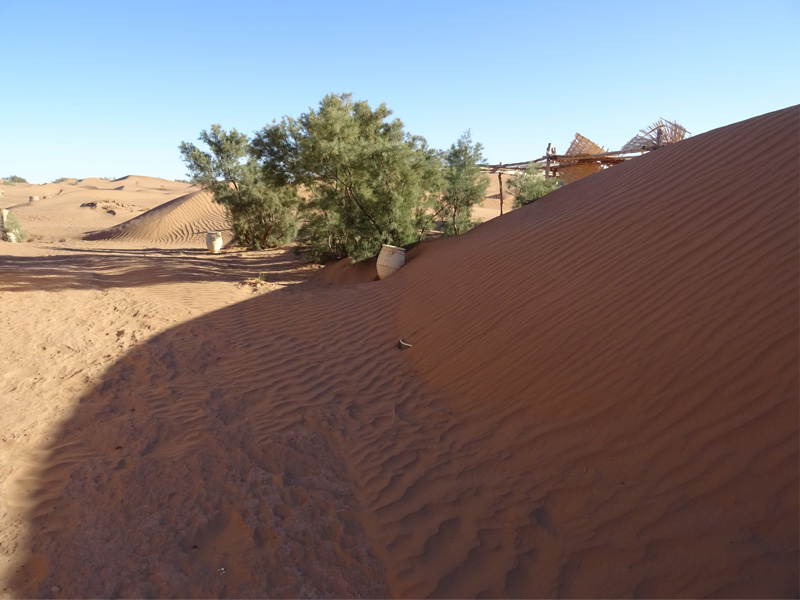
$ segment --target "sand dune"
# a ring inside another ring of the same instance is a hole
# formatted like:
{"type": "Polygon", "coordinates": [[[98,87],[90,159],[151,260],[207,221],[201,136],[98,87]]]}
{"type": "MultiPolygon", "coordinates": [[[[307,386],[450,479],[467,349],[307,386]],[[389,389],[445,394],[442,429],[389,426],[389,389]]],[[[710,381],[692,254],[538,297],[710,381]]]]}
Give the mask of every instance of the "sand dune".
{"type": "MultiPolygon", "coordinates": [[[[399,321],[415,347],[404,356],[421,378],[451,399],[446,406],[470,415],[457,425],[458,439],[467,440],[462,468],[451,471],[456,482],[493,482],[472,490],[485,504],[483,511],[465,520],[461,509],[420,517],[408,503],[395,514],[396,524],[413,517],[432,543],[448,523],[467,538],[450,545],[452,568],[433,586],[442,568],[402,545],[414,568],[396,574],[400,595],[472,595],[476,593],[549,596],[790,596],[797,593],[798,483],[798,109],[794,108],[715,131],[638,159],[562,189],[535,206],[489,222],[465,240],[447,240],[423,250],[391,283],[403,289],[399,321]],[[504,514],[509,505],[530,510],[507,532],[504,514]],[[487,551],[482,534],[492,539],[492,564],[473,559],[487,551]],[[727,148],[749,149],[737,156],[727,148]],[[491,497],[502,489],[502,504],[491,497]]],[[[381,548],[403,541],[403,527],[383,524],[381,548]]],[[[445,474],[425,470],[409,487],[423,489],[445,474]]]]}
{"type": "Polygon", "coordinates": [[[78,180],[68,179],[62,183],[71,183],[80,187],[112,190],[118,188],[122,185],[129,189],[138,188],[152,190],[172,190],[185,188],[188,184],[160,178],[137,175],[128,175],[115,179],[108,179],[91,177],[78,180]]]}
{"type": "Polygon", "coordinates": [[[74,245],[88,232],[111,228],[166,202],[197,191],[198,188],[189,184],[148,177],[130,176],[115,180],[88,178],[82,180],[68,179],[60,182],[39,185],[31,184],[0,185],[0,207],[12,209],[25,229],[31,233],[33,242],[74,245]],[[32,197],[39,198],[32,202],[28,200],[32,197]]]}
{"type": "Polygon", "coordinates": [[[128,175],[123,177],[113,180],[113,184],[123,183],[130,186],[154,188],[163,188],[173,186],[178,182],[153,177],[137,175],[128,175]]]}
{"type": "MultiPolygon", "coordinates": [[[[463,236],[421,244],[409,252],[406,267],[382,282],[345,269],[208,313],[131,344],[81,395],[80,402],[39,452],[11,474],[4,488],[18,550],[5,578],[9,595],[45,597],[386,597],[796,597],[798,593],[798,424],[800,420],[799,250],[800,107],[793,107],[694,137],[566,186],[540,202],[492,220],[463,236]],[[414,346],[399,351],[401,336],[414,346]]],[[[179,210],[203,196],[193,193],[117,227],[117,240],[189,240],[179,210]]],[[[109,278],[99,285],[91,265],[76,272],[91,306],[96,284],[122,295],[109,278]]],[[[164,326],[166,307],[153,304],[147,314],[164,326]]],[[[128,296],[118,296],[124,320],[136,309],[128,296]]]]}
{"type": "Polygon", "coordinates": [[[206,231],[213,230],[229,230],[229,223],[223,207],[213,202],[213,196],[205,190],[191,193],[161,205],[131,220],[108,229],[87,234],[84,240],[109,240],[156,244],[164,246],[192,244],[202,246],[206,231]]]}

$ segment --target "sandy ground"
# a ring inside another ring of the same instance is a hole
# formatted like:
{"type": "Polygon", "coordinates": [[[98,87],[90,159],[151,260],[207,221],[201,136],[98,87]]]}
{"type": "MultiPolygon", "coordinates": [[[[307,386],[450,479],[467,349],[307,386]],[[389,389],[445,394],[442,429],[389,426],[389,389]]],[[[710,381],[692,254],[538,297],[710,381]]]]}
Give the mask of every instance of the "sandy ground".
{"type": "Polygon", "coordinates": [[[464,236],[421,244],[408,253],[407,265],[386,281],[375,281],[371,265],[337,264],[322,270],[300,264],[288,251],[205,253],[202,232],[225,225],[210,198],[187,185],[143,177],[33,186],[1,186],[0,206],[12,208],[33,236],[31,243],[0,245],[0,590],[9,597],[798,597],[799,437],[800,109],[793,107],[691,138],[567,186],[531,206],[494,218],[464,236]],[[401,336],[414,345],[398,350],[401,336]]]}

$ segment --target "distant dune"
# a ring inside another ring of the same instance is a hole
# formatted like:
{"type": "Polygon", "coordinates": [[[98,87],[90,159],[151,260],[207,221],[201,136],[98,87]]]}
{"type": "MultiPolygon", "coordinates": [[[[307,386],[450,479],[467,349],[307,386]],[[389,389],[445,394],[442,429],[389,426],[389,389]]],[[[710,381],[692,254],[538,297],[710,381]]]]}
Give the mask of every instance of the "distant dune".
{"type": "Polygon", "coordinates": [[[181,245],[194,242],[201,246],[206,232],[210,230],[226,230],[230,228],[223,207],[213,202],[213,196],[205,190],[191,193],[163,204],[122,224],[100,231],[90,233],[84,236],[84,240],[122,240],[139,243],[149,243],[161,245],[181,245]]]}
{"type": "MultiPolygon", "coordinates": [[[[20,515],[27,535],[5,543],[18,548],[5,587],[21,597],[797,597],[799,590],[800,302],[800,107],[792,107],[699,135],[570,184],[538,202],[483,224],[465,235],[421,244],[408,252],[407,264],[389,279],[374,282],[364,266],[336,265],[321,276],[167,326],[171,305],[143,304],[161,333],[132,344],[93,378],[41,450],[8,479],[8,515],[20,515]]],[[[79,296],[68,287],[54,297],[87,310],[87,335],[96,335],[99,356],[117,339],[144,332],[135,301],[151,283],[141,254],[124,255],[125,278],[86,263],[91,276],[68,270],[71,285],[97,286],[79,296]],[[138,296],[107,289],[117,276],[138,296]],[[91,333],[96,318],[108,318],[108,333],[91,333]],[[108,314],[86,308],[88,302],[107,302],[108,314]]],[[[96,239],[167,244],[183,242],[220,222],[205,191],[183,196],[96,235],[96,239]]],[[[224,278],[226,254],[202,262],[197,255],[169,257],[192,265],[191,281],[224,278]]],[[[69,383],[75,355],[53,362],[69,383]]],[[[56,384],[40,405],[60,397],[56,384]]],[[[172,284],[192,292],[188,278],[172,284]]],[[[171,285],[167,269],[157,285],[171,285]]],[[[275,259],[272,272],[290,268],[275,259]]]]}
{"type": "MultiPolygon", "coordinates": [[[[190,184],[149,177],[127,176],[117,180],[111,180],[98,178],[66,179],[57,183],[0,185],[0,207],[12,209],[26,230],[32,234],[31,241],[41,243],[69,244],[73,245],[88,232],[96,232],[116,226],[148,210],[185,195],[198,191],[197,187],[190,184]]],[[[2,247],[1,252],[19,252],[20,248],[2,247]]],[[[193,238],[192,242],[202,247],[203,243],[193,238]]]]}

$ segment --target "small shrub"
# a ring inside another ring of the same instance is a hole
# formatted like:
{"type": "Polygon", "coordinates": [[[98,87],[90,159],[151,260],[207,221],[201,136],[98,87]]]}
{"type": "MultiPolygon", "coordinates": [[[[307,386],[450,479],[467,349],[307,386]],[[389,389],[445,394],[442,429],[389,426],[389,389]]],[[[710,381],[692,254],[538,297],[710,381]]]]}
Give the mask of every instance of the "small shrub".
{"type": "Polygon", "coordinates": [[[22,183],[27,184],[28,182],[23,178],[19,176],[13,175],[12,175],[7,178],[6,178],[8,182],[15,183],[22,183]]]}
{"type": "Polygon", "coordinates": [[[514,208],[518,208],[536,201],[542,197],[553,191],[562,185],[561,181],[556,178],[546,178],[541,168],[534,163],[531,163],[525,173],[520,174],[512,177],[508,180],[507,187],[514,196],[514,208]]]}
{"type": "Polygon", "coordinates": [[[3,222],[3,227],[2,236],[4,240],[9,241],[11,237],[18,242],[23,242],[27,241],[28,237],[15,215],[10,212],[3,222]]]}

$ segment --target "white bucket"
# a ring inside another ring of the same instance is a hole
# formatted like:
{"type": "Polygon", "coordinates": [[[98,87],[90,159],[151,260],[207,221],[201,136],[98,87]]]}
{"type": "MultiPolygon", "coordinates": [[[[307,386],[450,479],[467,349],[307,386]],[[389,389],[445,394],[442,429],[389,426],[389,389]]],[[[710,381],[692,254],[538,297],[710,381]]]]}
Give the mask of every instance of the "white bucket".
{"type": "Polygon", "coordinates": [[[209,252],[214,253],[219,253],[223,243],[223,237],[221,232],[213,231],[209,231],[206,235],[206,245],[209,252]]]}
{"type": "Polygon", "coordinates": [[[384,279],[393,274],[405,264],[405,248],[389,245],[383,245],[377,260],[377,271],[380,279],[384,279]]]}

